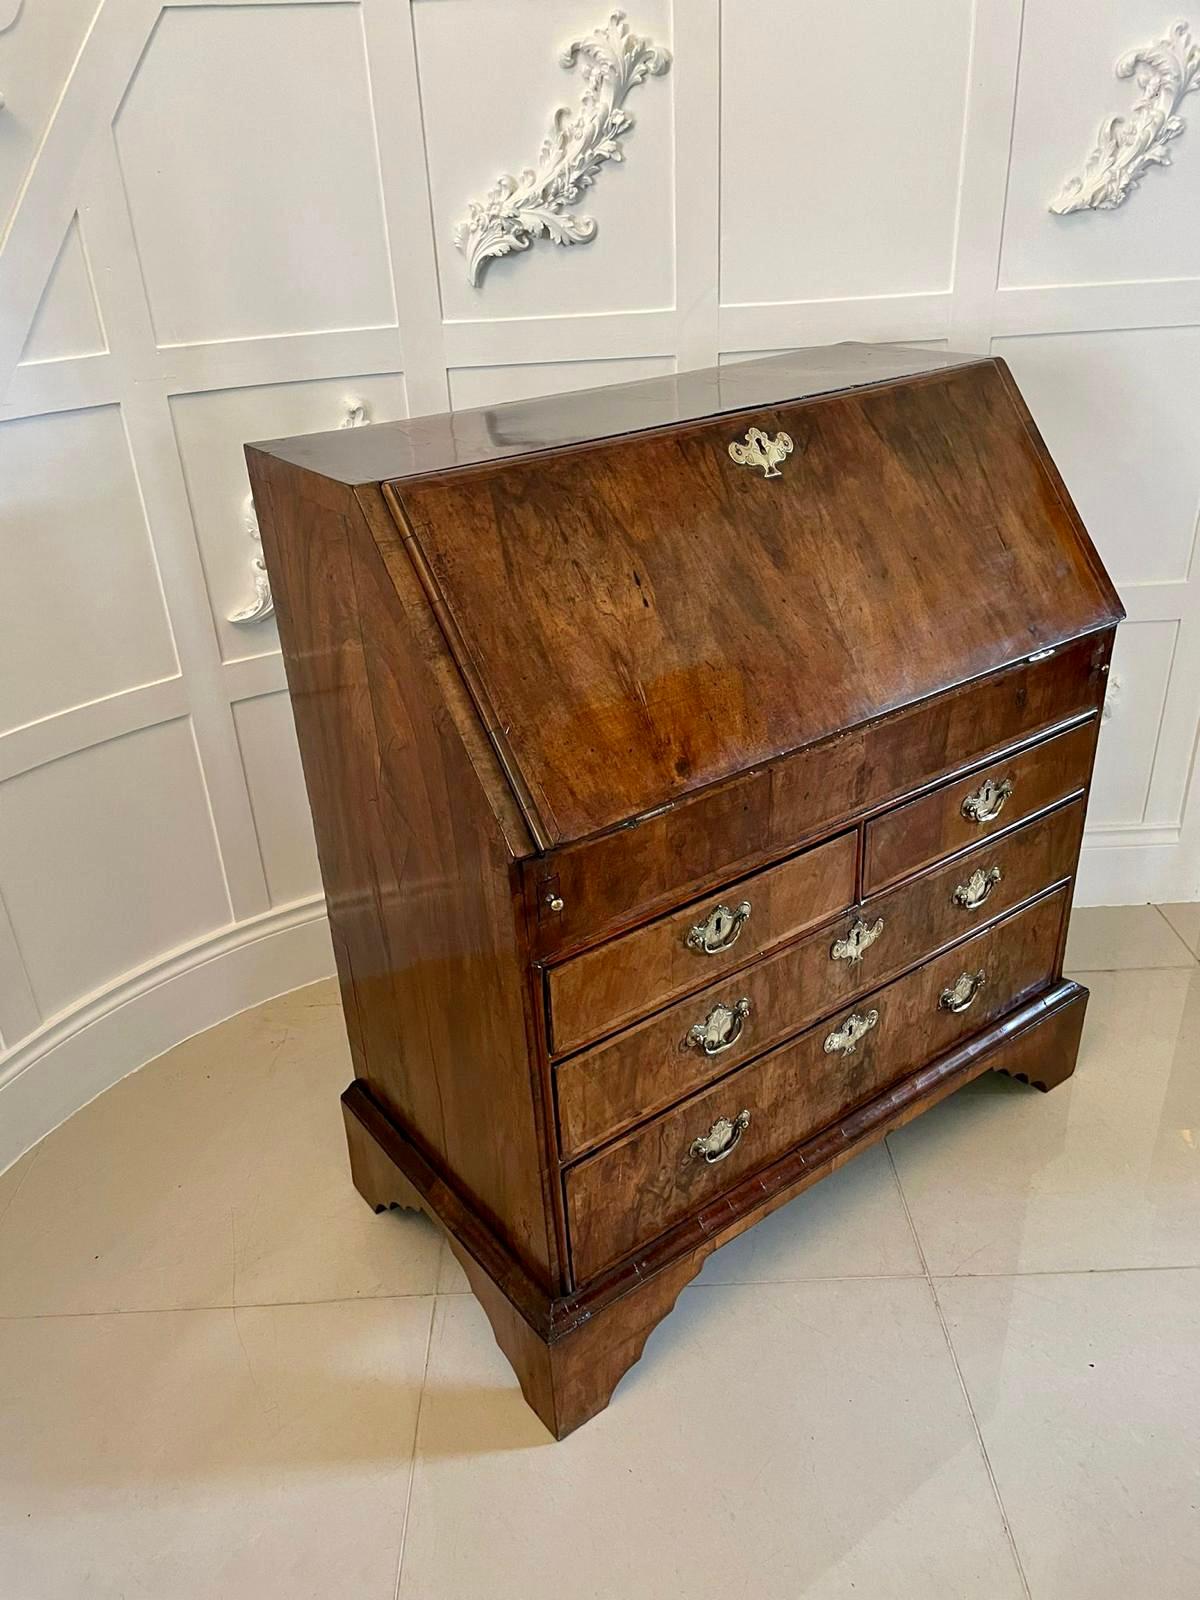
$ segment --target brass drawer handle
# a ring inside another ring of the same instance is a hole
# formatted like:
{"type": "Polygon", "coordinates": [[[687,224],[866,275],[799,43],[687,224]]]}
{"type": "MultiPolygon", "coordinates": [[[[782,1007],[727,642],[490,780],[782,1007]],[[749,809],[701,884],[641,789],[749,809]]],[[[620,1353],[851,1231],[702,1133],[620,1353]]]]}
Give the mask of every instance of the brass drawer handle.
{"type": "Polygon", "coordinates": [[[995,886],[1001,881],[1002,873],[1000,867],[994,866],[986,871],[977,868],[965,882],[958,885],[953,892],[953,901],[962,908],[972,910],[979,908],[987,900],[995,886]]]}
{"type": "Polygon", "coordinates": [[[712,1126],[708,1134],[696,1138],[690,1147],[690,1154],[708,1164],[715,1164],[725,1159],[733,1152],[750,1123],[751,1118],[748,1109],[743,1109],[733,1121],[726,1118],[718,1119],[712,1126]]]}
{"type": "Polygon", "coordinates": [[[782,476],[777,465],[793,451],[793,441],[786,432],[779,432],[773,440],[761,429],[753,427],[745,434],[745,443],[731,442],[728,447],[730,457],[739,464],[762,469],[765,478],[777,478],[782,476]]]}
{"type": "Polygon", "coordinates": [[[989,776],[978,789],[963,800],[961,808],[962,815],[968,820],[980,824],[991,822],[999,816],[1014,789],[1014,780],[1007,778],[998,782],[989,776]]]}
{"type": "Polygon", "coordinates": [[[751,1003],[748,997],[742,997],[731,1007],[718,1002],[704,1020],[693,1025],[686,1036],[686,1045],[697,1047],[708,1057],[717,1056],[732,1047],[742,1034],[746,1018],[751,1010],[751,1003]]]}
{"type": "Polygon", "coordinates": [[[862,918],[856,918],[846,936],[835,941],[831,947],[830,956],[831,960],[846,960],[851,966],[861,962],[866,951],[880,936],[884,928],[884,921],[881,917],[869,926],[862,918]]]}
{"type": "Polygon", "coordinates": [[[840,1027],[829,1034],[824,1041],[824,1049],[826,1053],[840,1053],[847,1056],[854,1053],[859,1042],[878,1023],[879,1015],[878,1010],[872,1009],[864,1015],[856,1012],[851,1014],[840,1027]]]}
{"type": "Polygon", "coordinates": [[[939,1008],[956,1014],[965,1012],[973,1003],[986,981],[986,973],[982,969],[975,973],[963,972],[953,985],[943,990],[939,1000],[939,1008]]]}
{"type": "Polygon", "coordinates": [[[720,904],[711,911],[704,922],[693,927],[688,934],[686,940],[687,947],[705,955],[719,954],[731,948],[737,940],[751,913],[751,903],[743,899],[732,912],[726,904],[720,904]]]}

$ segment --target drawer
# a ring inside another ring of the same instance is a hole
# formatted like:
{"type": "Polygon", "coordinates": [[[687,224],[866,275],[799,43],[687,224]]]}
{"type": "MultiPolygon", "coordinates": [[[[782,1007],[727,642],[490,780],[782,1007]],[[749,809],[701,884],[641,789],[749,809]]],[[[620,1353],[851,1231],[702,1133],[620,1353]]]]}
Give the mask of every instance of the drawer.
{"type": "Polygon", "coordinates": [[[1090,775],[1099,720],[1094,719],[1014,755],[996,759],[986,767],[885,814],[867,825],[864,858],[864,893],[870,894],[938,859],[976,843],[982,835],[997,832],[1086,787],[1090,775]]]}
{"type": "Polygon", "coordinates": [[[709,892],[732,877],[740,877],[850,819],[938,783],[948,774],[975,766],[1100,708],[1113,636],[1108,630],[1064,645],[1047,658],[1029,660],[790,755],[641,818],[628,827],[550,852],[522,864],[522,879],[535,958],[545,962],[565,957],[613,930],[628,927],[709,892]]]}
{"type": "Polygon", "coordinates": [[[547,977],[552,1051],[561,1055],[747,963],[758,954],[826,920],[853,901],[857,847],[856,834],[848,833],[725,888],[632,932],[550,969],[547,977]]]}
{"type": "Polygon", "coordinates": [[[564,1160],[572,1158],[661,1110],[853,999],[1073,873],[1082,833],[1084,806],[1079,799],[873,900],[861,910],[676,1003],[642,1023],[556,1066],[560,1145],[564,1160]],[[870,941],[864,948],[853,937],[858,924],[870,941]]]}
{"type": "Polygon", "coordinates": [[[1060,931],[1068,895],[1060,888],[859,1002],[852,1013],[838,1013],[790,1043],[737,1070],[714,1085],[571,1169],[566,1176],[567,1215],[573,1264],[578,1281],[586,1281],[638,1247],[649,1242],[750,1172],[767,1164],[1048,984],[1055,974],[1060,931]],[[941,997],[953,995],[961,979],[964,1010],[945,1009],[941,997]],[[984,978],[971,999],[966,992],[981,972],[984,978]]]}

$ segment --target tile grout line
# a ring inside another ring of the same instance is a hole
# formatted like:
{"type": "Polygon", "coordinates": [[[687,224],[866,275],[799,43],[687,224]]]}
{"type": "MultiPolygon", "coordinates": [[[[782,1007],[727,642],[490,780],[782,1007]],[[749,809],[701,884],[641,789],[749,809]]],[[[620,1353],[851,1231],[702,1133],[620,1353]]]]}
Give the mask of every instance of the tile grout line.
{"type": "MultiPolygon", "coordinates": [[[[323,1305],[377,1304],[397,1300],[436,1298],[441,1299],[470,1298],[473,1292],[469,1289],[431,1289],[370,1295],[342,1295],[307,1299],[240,1302],[217,1302],[206,1304],[15,1313],[0,1312],[0,1324],[19,1321],[68,1320],[116,1316],[155,1316],[225,1311],[287,1309],[323,1305]]],[[[1200,1271],[1199,1262],[1120,1265],[1108,1267],[1064,1267],[1005,1272],[949,1273],[940,1276],[944,1281],[1008,1280],[1166,1272],[1173,1273],[1200,1271]]],[[[716,1289],[837,1282],[935,1281],[927,1270],[909,1273],[813,1274],[790,1278],[739,1279],[726,1281],[693,1282],[688,1289],[716,1289]]]]}
{"type": "Polygon", "coordinates": [[[927,1260],[901,1181],[890,1144],[885,1136],[884,1142],[896,1189],[922,1268],[942,1333],[967,1410],[1022,1589],[1025,1600],[1032,1600],[1032,1593],[976,1414],[949,1331],[927,1260]]]}
{"type": "Polygon", "coordinates": [[[426,1391],[434,1330],[440,1296],[435,1293],[432,1297],[432,1301],[424,1365],[414,1424],[408,1479],[401,1524],[393,1600],[399,1600],[415,1476],[422,1410],[426,1391]]]}
{"type": "Polygon", "coordinates": [[[1200,960],[1200,953],[1193,951],[1190,945],[1168,916],[1162,906],[1154,904],[1153,908],[1162,919],[1171,932],[1195,962],[1200,960]]]}

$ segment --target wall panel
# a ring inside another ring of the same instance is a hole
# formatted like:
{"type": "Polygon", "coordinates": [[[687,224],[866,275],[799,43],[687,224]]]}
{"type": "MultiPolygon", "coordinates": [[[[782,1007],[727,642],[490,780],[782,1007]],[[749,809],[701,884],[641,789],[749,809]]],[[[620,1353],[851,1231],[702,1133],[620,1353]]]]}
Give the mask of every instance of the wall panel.
{"type": "Polygon", "coordinates": [[[927,0],[916,6],[877,6],[868,13],[835,0],[772,9],[768,23],[756,0],[725,0],[722,10],[721,298],[727,304],[907,294],[946,290],[951,283],[971,30],[971,6],[962,0],[927,0]]]}
{"type": "Polygon", "coordinates": [[[634,123],[569,207],[597,219],[595,239],[565,249],[540,238],[469,282],[453,226],[501,175],[535,164],[557,107],[580,108],[585,76],[560,64],[562,47],[606,24],[612,7],[559,0],[64,0],[27,3],[2,38],[0,133],[0,284],[0,1167],[76,1105],[186,1032],[331,968],[311,834],[273,621],[229,622],[254,593],[243,442],[358,422],[607,383],[845,338],[938,344],[1007,358],[1121,587],[1131,617],[1118,646],[1085,847],[1080,895],[1098,901],[1200,898],[1200,811],[1194,774],[1200,704],[1200,574],[1194,554],[1200,486],[1200,100],[1188,99],[1171,167],[1150,172],[1121,208],[1057,218],[1047,206],[1090,151],[1102,118],[1129,110],[1137,88],[1112,76],[1117,56],[1162,37],[1173,18],[1143,0],[1081,10],[1069,0],[914,0],[908,7],[754,6],[746,0],[636,0],[628,27],[673,54],[667,71],[631,88],[624,106],[634,123]]]}
{"type": "Polygon", "coordinates": [[[119,408],[114,405],[0,422],[0,474],[5,506],[0,532],[0,732],[172,675],[178,668],[151,541],[119,408]]]}
{"type": "Polygon", "coordinates": [[[279,650],[273,619],[248,625],[229,622],[229,616],[253,599],[251,564],[259,548],[250,530],[255,527],[243,452],[245,442],[338,428],[361,412],[364,420],[387,421],[407,415],[403,377],[393,374],[226,388],[170,396],[170,406],[196,537],[203,557],[209,597],[223,661],[232,661],[279,650]]]}
{"type": "Polygon", "coordinates": [[[60,1011],[80,996],[229,920],[230,910],[195,745],[187,719],[178,719],[104,742],[28,772],[0,786],[0,886],[35,999],[44,1018],[60,1011]]]}
{"type": "Polygon", "coordinates": [[[139,64],[116,122],[117,143],[155,335],[161,345],[394,323],[395,319],[359,7],[351,4],[188,7],[164,10],[139,64]]]}

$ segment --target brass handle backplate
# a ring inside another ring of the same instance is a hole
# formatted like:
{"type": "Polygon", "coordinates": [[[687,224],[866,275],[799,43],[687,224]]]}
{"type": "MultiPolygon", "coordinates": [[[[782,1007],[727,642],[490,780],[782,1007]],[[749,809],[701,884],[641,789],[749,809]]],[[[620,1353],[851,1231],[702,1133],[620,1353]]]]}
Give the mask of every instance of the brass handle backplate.
{"type": "Polygon", "coordinates": [[[879,1021],[879,1011],[873,1008],[864,1014],[854,1012],[842,1023],[840,1027],[829,1034],[824,1041],[824,1049],[826,1053],[840,1053],[847,1056],[854,1053],[859,1042],[879,1021]]]}
{"type": "Polygon", "coordinates": [[[971,1006],[986,982],[986,973],[982,969],[975,973],[963,972],[952,986],[943,990],[939,999],[939,1008],[956,1014],[964,1012],[971,1006]]]}
{"type": "Polygon", "coordinates": [[[707,1056],[712,1057],[720,1054],[732,1047],[742,1034],[746,1018],[751,1010],[751,1003],[748,997],[742,997],[731,1007],[719,1002],[712,1009],[704,1020],[693,1025],[686,1036],[685,1045],[698,1048],[707,1056]]]}
{"type": "Polygon", "coordinates": [[[749,1109],[743,1109],[733,1121],[723,1117],[714,1122],[708,1134],[697,1137],[690,1146],[690,1153],[694,1158],[701,1159],[707,1164],[715,1164],[727,1158],[736,1147],[749,1124],[751,1119],[749,1109]]]}
{"type": "Polygon", "coordinates": [[[835,941],[830,949],[830,958],[835,961],[844,960],[853,966],[861,961],[866,951],[882,934],[884,927],[884,918],[878,918],[873,924],[869,924],[861,918],[856,918],[846,936],[835,941]]]}
{"type": "Polygon", "coordinates": [[[984,904],[997,884],[1001,881],[1002,875],[1000,866],[994,866],[987,870],[976,869],[964,883],[960,883],[955,889],[952,897],[955,904],[967,910],[974,910],[984,904]]]}
{"type": "Polygon", "coordinates": [[[963,800],[961,808],[962,815],[968,820],[980,824],[991,822],[999,816],[1014,789],[1014,782],[1010,777],[999,781],[989,777],[981,784],[979,788],[963,800]]]}
{"type": "Polygon", "coordinates": [[[731,442],[728,447],[729,454],[733,460],[739,464],[762,469],[765,478],[777,478],[782,476],[777,465],[793,451],[793,441],[787,433],[780,431],[773,440],[761,429],[752,426],[745,436],[745,442],[731,442]]]}
{"type": "Polygon", "coordinates": [[[742,900],[733,911],[723,903],[715,907],[703,922],[693,927],[687,935],[686,944],[688,948],[705,955],[719,954],[731,948],[738,938],[751,913],[751,903],[747,900],[742,900]]]}

